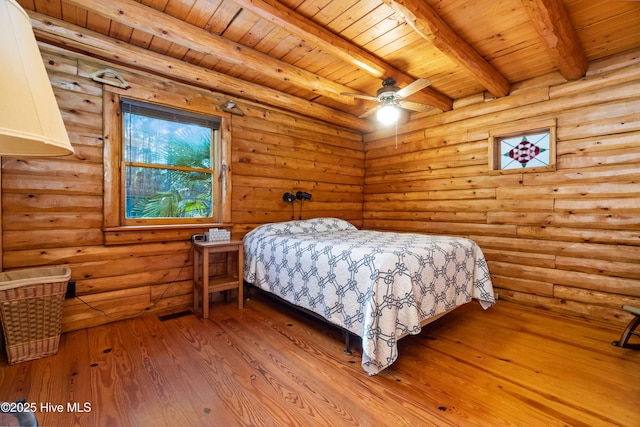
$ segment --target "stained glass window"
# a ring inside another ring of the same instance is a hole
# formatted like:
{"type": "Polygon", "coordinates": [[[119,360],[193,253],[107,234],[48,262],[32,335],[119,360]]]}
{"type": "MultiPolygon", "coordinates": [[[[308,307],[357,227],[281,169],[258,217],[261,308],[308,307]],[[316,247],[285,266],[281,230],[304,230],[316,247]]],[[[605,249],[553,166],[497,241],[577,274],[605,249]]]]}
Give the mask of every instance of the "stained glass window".
{"type": "Polygon", "coordinates": [[[523,125],[515,125],[496,130],[490,132],[489,145],[489,156],[491,169],[504,171],[541,170],[555,170],[555,120],[537,123],[529,123],[531,126],[530,130],[516,130],[523,125]]]}
{"type": "Polygon", "coordinates": [[[549,137],[551,132],[548,131],[539,133],[500,139],[500,169],[502,170],[544,166],[549,166],[550,142],[549,137]]]}

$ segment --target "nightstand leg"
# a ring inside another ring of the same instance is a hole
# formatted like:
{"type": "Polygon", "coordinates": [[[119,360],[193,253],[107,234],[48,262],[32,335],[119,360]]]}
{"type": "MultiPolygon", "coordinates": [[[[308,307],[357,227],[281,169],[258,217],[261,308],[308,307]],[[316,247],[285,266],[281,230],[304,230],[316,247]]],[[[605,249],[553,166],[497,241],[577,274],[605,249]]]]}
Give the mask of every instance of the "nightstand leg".
{"type": "MultiPolygon", "coordinates": [[[[194,312],[197,312],[199,303],[198,286],[197,286],[199,267],[199,258],[200,260],[199,252],[196,248],[193,252],[194,257],[193,262],[193,308],[194,312]]],[[[203,303],[204,305],[204,300],[203,303]]]]}
{"type": "Polygon", "coordinates": [[[242,245],[241,245],[238,251],[238,278],[239,282],[238,291],[238,308],[241,309],[243,308],[243,296],[244,290],[243,277],[244,251],[242,245]]]}
{"type": "Polygon", "coordinates": [[[203,318],[208,320],[209,312],[209,251],[206,246],[203,250],[203,257],[202,262],[203,266],[202,289],[203,311],[203,318]]]}

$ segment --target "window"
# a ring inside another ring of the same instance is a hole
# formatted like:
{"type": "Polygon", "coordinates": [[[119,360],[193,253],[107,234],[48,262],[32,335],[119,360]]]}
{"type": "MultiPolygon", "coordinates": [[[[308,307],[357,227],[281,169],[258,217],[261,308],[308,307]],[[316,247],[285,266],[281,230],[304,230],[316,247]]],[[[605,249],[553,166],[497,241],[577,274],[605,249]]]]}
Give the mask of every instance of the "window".
{"type": "Polygon", "coordinates": [[[155,96],[154,104],[123,96],[108,89],[105,93],[105,138],[104,145],[105,185],[104,203],[105,207],[105,231],[115,231],[123,227],[156,227],[166,228],[230,223],[230,185],[227,166],[230,156],[230,150],[227,113],[216,111],[213,103],[198,99],[189,105],[192,109],[173,108],[172,103],[184,102],[186,98],[173,95],[155,96]],[[216,115],[211,115],[206,109],[214,110],[216,115]]]}
{"type": "Polygon", "coordinates": [[[491,169],[503,171],[530,171],[555,170],[555,142],[556,137],[555,120],[533,123],[529,122],[527,130],[519,130],[525,126],[519,125],[502,128],[490,132],[489,143],[489,159],[491,169]]]}
{"type": "Polygon", "coordinates": [[[211,222],[215,222],[213,203],[219,193],[214,185],[215,166],[219,144],[219,127],[220,119],[126,99],[121,99],[123,126],[124,160],[124,201],[125,223],[132,219],[208,218],[211,222]]]}

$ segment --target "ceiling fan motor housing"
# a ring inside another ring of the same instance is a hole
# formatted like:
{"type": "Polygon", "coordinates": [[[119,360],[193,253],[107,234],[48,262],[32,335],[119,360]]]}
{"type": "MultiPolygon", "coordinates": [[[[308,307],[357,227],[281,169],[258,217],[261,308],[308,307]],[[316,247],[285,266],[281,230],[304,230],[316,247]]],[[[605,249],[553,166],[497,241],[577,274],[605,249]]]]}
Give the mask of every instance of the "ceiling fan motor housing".
{"type": "Polygon", "coordinates": [[[396,86],[396,82],[393,78],[388,78],[383,80],[383,86],[377,91],[376,95],[379,101],[382,102],[388,101],[386,102],[393,101],[396,97],[396,92],[400,90],[400,88],[396,86]]]}

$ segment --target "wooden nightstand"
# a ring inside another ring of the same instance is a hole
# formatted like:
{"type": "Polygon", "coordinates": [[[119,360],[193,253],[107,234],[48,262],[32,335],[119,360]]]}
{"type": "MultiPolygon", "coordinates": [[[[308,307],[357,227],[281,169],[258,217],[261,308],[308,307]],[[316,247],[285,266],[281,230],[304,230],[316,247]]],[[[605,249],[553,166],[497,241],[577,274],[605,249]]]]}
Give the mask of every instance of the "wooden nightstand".
{"type": "Polygon", "coordinates": [[[215,292],[236,289],[238,290],[238,308],[243,309],[243,272],[244,260],[243,241],[232,240],[234,241],[206,242],[193,242],[194,255],[193,264],[194,300],[194,311],[197,312],[199,304],[199,295],[202,295],[203,306],[202,313],[204,318],[208,318],[209,312],[209,294],[215,292]],[[209,255],[216,253],[224,253],[227,252],[227,270],[225,275],[210,277],[209,268],[209,255]],[[235,251],[237,253],[238,261],[238,268],[237,272],[232,271],[232,256],[235,251]]]}

